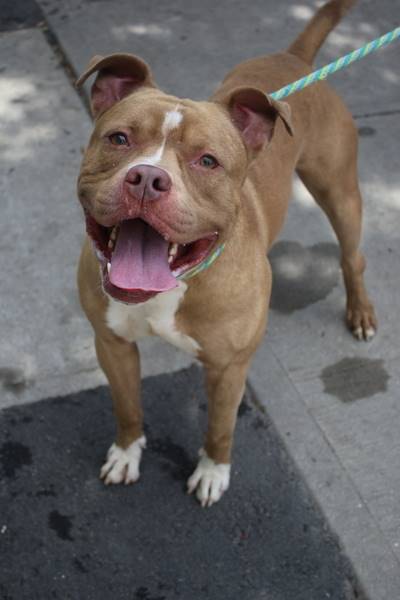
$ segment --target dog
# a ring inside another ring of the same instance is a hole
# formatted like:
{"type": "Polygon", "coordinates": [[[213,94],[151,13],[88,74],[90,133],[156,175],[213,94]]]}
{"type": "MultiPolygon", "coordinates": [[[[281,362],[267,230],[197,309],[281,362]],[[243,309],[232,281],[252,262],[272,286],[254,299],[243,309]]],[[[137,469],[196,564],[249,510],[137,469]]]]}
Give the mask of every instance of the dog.
{"type": "Polygon", "coordinates": [[[78,277],[81,304],[94,330],[97,358],[109,381],[117,424],[117,435],[99,475],[106,484],[136,483],[145,442],[140,395],[140,369],[137,339],[156,334],[198,358],[204,366],[208,399],[208,427],[198,464],[188,481],[188,492],[194,492],[203,507],[217,503],[229,486],[232,444],[238,408],[242,399],[249,363],[265,332],[272,279],[267,253],[282,227],[291,193],[292,177],[295,170],[331,222],[341,248],[341,264],[347,296],[346,323],[357,339],[371,339],[378,325],[362,279],[366,261],[359,250],[362,206],[357,174],[357,132],[346,106],[324,81],[290,96],[287,102],[276,101],[267,94],[310,73],[316,51],[354,0],[331,0],[319,10],[286,52],[249,60],[233,68],[209,101],[194,101],[165,94],[156,86],[148,64],[129,53],[94,57],[76,84],[80,87],[92,74],[97,73],[90,95],[95,127],[84,155],[78,180],[78,196],[85,215],[87,235],[81,254],[78,277]]]}

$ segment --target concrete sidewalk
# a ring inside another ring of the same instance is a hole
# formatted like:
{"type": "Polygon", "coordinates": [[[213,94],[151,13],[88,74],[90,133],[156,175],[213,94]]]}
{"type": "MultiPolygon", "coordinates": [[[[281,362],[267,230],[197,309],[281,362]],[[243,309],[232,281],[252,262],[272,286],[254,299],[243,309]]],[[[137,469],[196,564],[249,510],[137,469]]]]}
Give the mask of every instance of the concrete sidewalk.
{"type": "MultiPolygon", "coordinates": [[[[112,1],[70,0],[61,4],[53,0],[41,0],[39,6],[25,2],[26,20],[19,21],[17,32],[12,18],[0,34],[0,190],[3,214],[0,223],[1,249],[4,260],[0,314],[0,376],[3,382],[0,406],[11,406],[93,387],[105,381],[95,362],[91,332],[78,307],[75,286],[75,267],[84,228],[75,195],[75,184],[81,150],[90,132],[90,120],[69,79],[72,72],[80,73],[92,55],[125,50],[140,55],[149,62],[160,85],[174,94],[204,99],[232,65],[246,58],[281,49],[293,39],[315,7],[315,2],[257,0],[249,5],[232,0],[193,2],[177,0],[171,3],[112,1]]],[[[326,220],[297,179],[287,224],[271,254],[274,271],[274,286],[269,333],[254,362],[249,384],[269,415],[354,566],[357,575],[371,600],[397,598],[400,587],[400,413],[397,393],[400,325],[397,315],[396,296],[400,275],[399,244],[400,176],[398,167],[399,105],[398,43],[393,45],[330,79],[357,117],[360,134],[360,180],[365,202],[364,243],[368,262],[367,283],[380,321],[379,335],[369,344],[357,344],[343,327],[344,291],[339,272],[336,243],[326,220]]],[[[399,25],[392,2],[385,0],[379,3],[361,1],[333,33],[317,58],[319,66],[399,25]]],[[[191,360],[155,339],[142,345],[144,375],[174,371],[189,364],[191,360]]]]}

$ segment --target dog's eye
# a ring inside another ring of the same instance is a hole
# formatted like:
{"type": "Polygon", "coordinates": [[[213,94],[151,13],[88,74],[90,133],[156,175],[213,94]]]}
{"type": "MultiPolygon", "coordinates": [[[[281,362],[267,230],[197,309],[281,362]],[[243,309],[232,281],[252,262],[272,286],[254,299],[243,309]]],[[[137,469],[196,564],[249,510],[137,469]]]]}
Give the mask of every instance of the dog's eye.
{"type": "Polygon", "coordinates": [[[203,167],[210,169],[212,169],[216,168],[219,164],[216,158],[209,154],[204,154],[199,160],[199,164],[203,167]]]}
{"type": "Polygon", "coordinates": [[[110,135],[109,138],[110,141],[113,145],[118,146],[128,145],[128,139],[126,135],[121,132],[117,132],[110,135]]]}

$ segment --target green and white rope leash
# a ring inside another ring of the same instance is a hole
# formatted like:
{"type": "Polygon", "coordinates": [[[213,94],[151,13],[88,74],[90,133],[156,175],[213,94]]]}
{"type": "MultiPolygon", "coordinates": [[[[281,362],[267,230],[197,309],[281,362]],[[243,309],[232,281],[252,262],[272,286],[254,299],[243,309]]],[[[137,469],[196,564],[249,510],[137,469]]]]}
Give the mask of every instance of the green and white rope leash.
{"type": "MultiPolygon", "coordinates": [[[[372,41],[360,48],[343,56],[336,60],[304,77],[268,95],[276,100],[280,100],[318,81],[325,80],[328,76],[375,51],[391,43],[400,37],[400,27],[397,28],[372,41]]],[[[182,280],[189,279],[206,269],[219,257],[224,248],[225,244],[221,244],[203,262],[177,277],[177,279],[182,280]]]]}
{"type": "Polygon", "coordinates": [[[399,27],[374,40],[354,51],[345,55],[323,67],[300,79],[270,94],[273,99],[280,100],[288,96],[293,93],[301,90],[317,81],[324,80],[330,75],[339,70],[348,66],[353,62],[360,59],[377,50],[391,43],[400,37],[400,27],[399,27]]]}

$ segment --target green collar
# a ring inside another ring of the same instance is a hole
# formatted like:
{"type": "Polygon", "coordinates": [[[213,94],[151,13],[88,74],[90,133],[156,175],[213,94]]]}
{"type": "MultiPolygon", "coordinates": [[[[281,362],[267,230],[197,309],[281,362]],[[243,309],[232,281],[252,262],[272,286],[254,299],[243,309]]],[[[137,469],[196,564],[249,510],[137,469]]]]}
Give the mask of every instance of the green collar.
{"type": "Polygon", "coordinates": [[[223,243],[214,250],[212,254],[211,254],[203,261],[199,264],[190,269],[181,275],[177,276],[177,280],[185,280],[191,278],[210,267],[213,262],[220,256],[225,246],[225,243],[223,243]]]}

